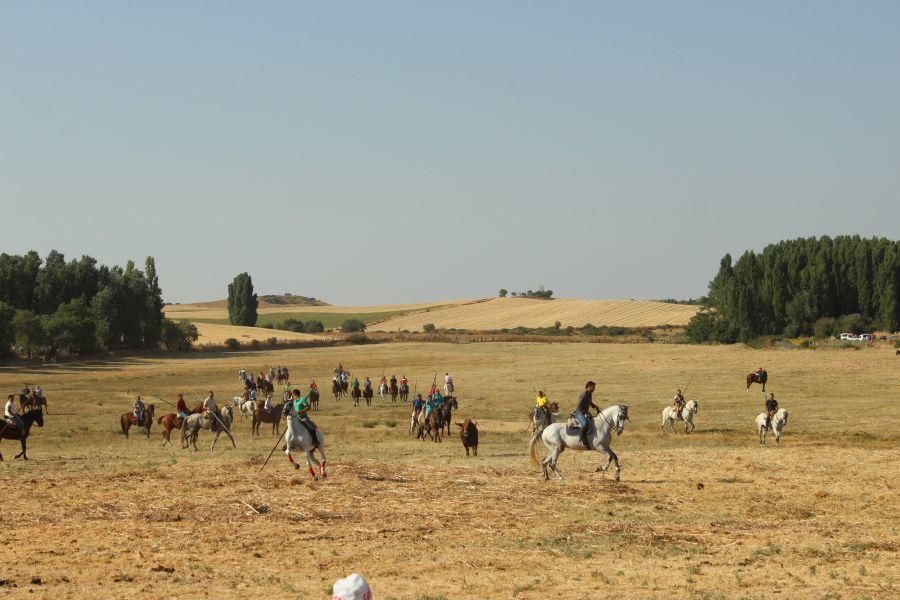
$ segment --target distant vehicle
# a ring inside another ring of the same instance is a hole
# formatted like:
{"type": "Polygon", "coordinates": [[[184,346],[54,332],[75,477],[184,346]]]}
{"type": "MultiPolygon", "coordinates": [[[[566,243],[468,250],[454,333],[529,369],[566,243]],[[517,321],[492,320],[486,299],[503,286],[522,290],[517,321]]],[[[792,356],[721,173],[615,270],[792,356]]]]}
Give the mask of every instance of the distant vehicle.
{"type": "Polygon", "coordinates": [[[864,333],[866,334],[861,334],[857,339],[861,340],[862,341],[870,341],[874,340],[875,336],[872,334],[864,333]]]}
{"type": "Polygon", "coordinates": [[[841,341],[858,341],[859,339],[855,334],[849,333],[841,333],[839,337],[841,341]]]}

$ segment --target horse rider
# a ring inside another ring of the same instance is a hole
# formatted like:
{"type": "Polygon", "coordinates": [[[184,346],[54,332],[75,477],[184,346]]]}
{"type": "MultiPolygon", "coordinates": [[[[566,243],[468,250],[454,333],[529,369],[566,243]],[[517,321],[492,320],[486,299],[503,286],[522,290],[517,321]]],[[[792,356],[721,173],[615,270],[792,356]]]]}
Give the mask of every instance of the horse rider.
{"type": "Polygon", "coordinates": [[[392,375],[389,382],[390,384],[390,388],[392,389],[396,389],[397,387],[398,379],[397,381],[396,375],[392,375]]]}
{"type": "Polygon", "coordinates": [[[303,398],[299,389],[294,389],[292,392],[292,398],[293,410],[299,419],[301,423],[311,435],[313,445],[317,447],[316,425],[309,419],[310,405],[308,398],[303,398]]]}
{"type": "Polygon", "coordinates": [[[771,424],[771,420],[778,410],[778,403],[775,398],[774,393],[770,393],[768,397],[765,402],[766,420],[766,429],[768,430],[771,424]]]}
{"type": "Polygon", "coordinates": [[[40,387],[41,386],[35,386],[33,393],[36,399],[37,398],[41,398],[43,397],[43,393],[40,387]]]}
{"type": "Polygon", "coordinates": [[[365,379],[364,385],[364,389],[367,393],[368,392],[372,391],[372,383],[368,375],[365,379]]]}
{"type": "Polygon", "coordinates": [[[189,415],[189,412],[185,401],[183,397],[183,394],[179,393],[177,397],[176,406],[177,416],[183,420],[187,419],[189,415]]]}
{"type": "Polygon", "coordinates": [[[258,393],[256,389],[254,388],[249,391],[249,400],[251,400],[254,404],[258,404],[258,393]]]}
{"type": "Polygon", "coordinates": [[[242,366],[239,372],[239,380],[242,384],[246,381],[247,377],[247,373],[245,369],[242,366]]]}
{"type": "Polygon", "coordinates": [[[425,407],[426,411],[425,416],[426,420],[432,411],[439,410],[443,404],[444,399],[440,392],[436,391],[432,396],[428,402],[425,407]]]}
{"type": "Polygon", "coordinates": [[[339,363],[337,367],[333,370],[335,377],[339,377],[343,372],[343,370],[342,363],[339,363]]]}
{"type": "Polygon", "coordinates": [[[360,387],[360,383],[358,379],[359,378],[354,378],[353,382],[352,383],[352,389],[354,390],[358,390],[360,387]]]}
{"type": "Polygon", "coordinates": [[[275,380],[276,373],[274,367],[270,365],[270,366],[267,379],[272,384],[275,380]]]}
{"type": "Polygon", "coordinates": [[[404,373],[400,378],[399,382],[401,386],[404,385],[408,385],[408,380],[404,373]]]}
{"type": "Polygon", "coordinates": [[[210,430],[215,431],[215,427],[218,421],[217,414],[217,405],[214,396],[214,392],[210,390],[206,399],[204,399],[203,403],[204,417],[212,421],[210,430]]]}
{"type": "Polygon", "coordinates": [[[263,410],[271,414],[271,396],[270,394],[266,394],[265,399],[263,405],[263,410]]]}
{"type": "Polygon", "coordinates": [[[422,394],[417,394],[417,396],[413,402],[413,416],[417,419],[421,411],[425,406],[425,402],[422,397],[422,394]]]}
{"type": "Polygon", "coordinates": [[[142,423],[145,409],[145,405],[140,396],[137,396],[133,404],[133,415],[135,419],[135,425],[141,425],[142,423]]]}
{"type": "Polygon", "coordinates": [[[380,386],[382,385],[387,386],[387,380],[385,375],[383,374],[381,378],[380,379],[380,383],[379,381],[380,386]]]}
{"type": "Polygon", "coordinates": [[[291,395],[291,386],[290,382],[286,382],[283,387],[283,401],[286,402],[288,401],[291,395]]]}
{"type": "Polygon", "coordinates": [[[312,381],[310,384],[310,389],[311,391],[314,390],[318,391],[318,386],[315,381],[312,381]]]}
{"type": "Polygon", "coordinates": [[[592,408],[599,414],[600,408],[595,405],[592,400],[592,395],[597,385],[592,381],[588,381],[585,385],[585,390],[581,393],[576,410],[573,415],[575,419],[579,424],[581,429],[580,439],[585,448],[590,448],[588,437],[592,417],[589,410],[592,408]]]}
{"type": "Polygon", "coordinates": [[[763,373],[764,372],[762,367],[759,367],[755,372],[756,379],[757,383],[762,381],[763,373]]]}
{"type": "Polygon", "coordinates": [[[8,395],[8,396],[4,411],[4,416],[7,426],[18,428],[20,438],[24,436],[24,424],[18,415],[15,405],[15,395],[13,394],[8,395]]]}
{"type": "Polygon", "coordinates": [[[453,393],[454,389],[453,379],[449,372],[445,372],[445,388],[448,393],[453,393]]]}
{"type": "Polygon", "coordinates": [[[681,389],[679,388],[673,398],[673,406],[675,413],[679,419],[683,418],[682,415],[682,411],[685,405],[685,399],[681,389]]]}

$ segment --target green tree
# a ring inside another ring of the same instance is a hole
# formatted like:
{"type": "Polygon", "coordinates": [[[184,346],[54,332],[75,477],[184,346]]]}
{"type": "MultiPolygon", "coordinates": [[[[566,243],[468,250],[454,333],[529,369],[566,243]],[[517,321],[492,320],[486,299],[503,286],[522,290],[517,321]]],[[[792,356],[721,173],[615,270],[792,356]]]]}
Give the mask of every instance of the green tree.
{"type": "Polygon", "coordinates": [[[342,332],[347,333],[355,333],[364,332],[366,329],[366,324],[362,320],[353,318],[354,319],[349,319],[344,322],[341,327],[342,332]]]}
{"type": "Polygon", "coordinates": [[[13,320],[15,315],[15,309],[4,302],[0,302],[0,356],[4,356],[9,353],[15,339],[13,324],[13,320]]]}
{"type": "Polygon", "coordinates": [[[18,310],[15,314],[12,322],[15,341],[16,346],[30,356],[41,349],[47,342],[47,336],[40,316],[33,312],[28,310],[18,310]]]}
{"type": "Polygon", "coordinates": [[[435,331],[436,330],[436,326],[432,323],[427,323],[423,325],[423,331],[426,333],[431,333],[435,331]]]}
{"type": "Polygon", "coordinates": [[[53,315],[47,317],[44,324],[49,343],[70,353],[81,354],[95,351],[97,347],[96,327],[91,311],[83,299],[77,298],[59,306],[53,315]]]}
{"type": "Polygon", "coordinates": [[[303,325],[304,331],[308,333],[317,333],[324,332],[325,328],[323,322],[319,320],[306,320],[303,325]]]}
{"type": "Polygon", "coordinates": [[[504,298],[507,297],[508,293],[508,290],[501,288],[499,291],[499,296],[500,298],[504,298]]]}
{"type": "Polygon", "coordinates": [[[233,281],[228,287],[228,301],[229,321],[234,325],[255,326],[258,318],[258,301],[257,296],[253,291],[252,278],[245,272],[236,276],[233,281]]]}
{"type": "Polygon", "coordinates": [[[199,334],[196,326],[188,321],[183,320],[175,321],[168,319],[163,319],[162,326],[162,341],[166,348],[171,351],[188,351],[199,338],[199,334]]]}

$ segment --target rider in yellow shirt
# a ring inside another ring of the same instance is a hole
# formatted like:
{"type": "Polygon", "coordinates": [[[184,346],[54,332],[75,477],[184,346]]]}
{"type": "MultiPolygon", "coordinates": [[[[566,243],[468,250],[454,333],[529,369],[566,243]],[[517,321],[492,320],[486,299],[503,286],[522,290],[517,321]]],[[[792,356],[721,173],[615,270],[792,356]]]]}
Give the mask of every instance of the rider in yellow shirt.
{"type": "Polygon", "coordinates": [[[536,408],[542,408],[546,409],[549,402],[549,399],[545,395],[543,391],[538,391],[536,401],[536,408]]]}

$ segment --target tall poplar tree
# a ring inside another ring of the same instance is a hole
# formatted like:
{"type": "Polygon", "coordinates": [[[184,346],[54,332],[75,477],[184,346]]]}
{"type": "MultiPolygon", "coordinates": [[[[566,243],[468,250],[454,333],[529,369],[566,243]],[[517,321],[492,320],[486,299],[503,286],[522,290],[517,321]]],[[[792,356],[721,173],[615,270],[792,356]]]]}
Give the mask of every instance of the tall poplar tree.
{"type": "Polygon", "coordinates": [[[244,272],[236,276],[233,281],[228,287],[228,300],[229,322],[234,325],[255,326],[258,318],[258,303],[257,296],[253,291],[252,279],[248,273],[244,272]]]}

